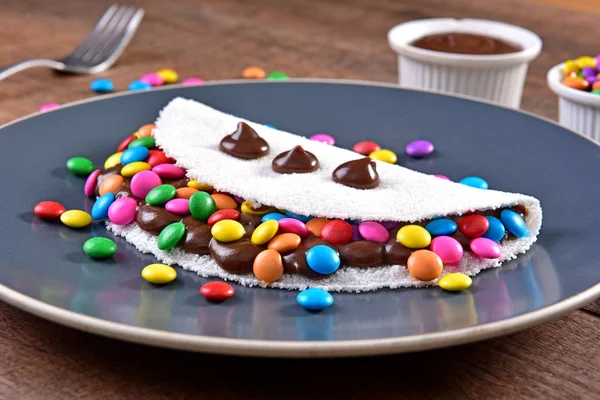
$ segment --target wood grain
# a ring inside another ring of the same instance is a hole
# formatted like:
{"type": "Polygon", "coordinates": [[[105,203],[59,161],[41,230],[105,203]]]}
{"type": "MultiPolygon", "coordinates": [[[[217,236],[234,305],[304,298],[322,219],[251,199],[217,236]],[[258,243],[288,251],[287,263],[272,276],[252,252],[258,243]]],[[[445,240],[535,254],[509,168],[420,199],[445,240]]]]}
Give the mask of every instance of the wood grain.
{"type": "MultiPolygon", "coordinates": [[[[115,399],[164,398],[263,399],[275,396],[289,398],[423,398],[428,399],[597,398],[600,391],[600,303],[596,302],[571,315],[513,335],[474,344],[416,354],[345,360],[274,360],[212,356],[157,349],[103,338],[56,325],[0,303],[0,398],[55,399],[84,398],[115,399]]],[[[388,30],[401,21],[431,17],[470,17],[502,20],[534,30],[544,39],[544,52],[531,64],[524,94],[523,109],[548,117],[557,118],[557,98],[546,88],[545,73],[554,63],[599,49],[597,35],[588,34],[597,26],[598,2],[555,0],[506,0],[499,2],[480,0],[361,1],[243,0],[130,0],[148,11],[139,31],[117,65],[100,76],[112,79],[120,91],[142,74],[166,67],[177,69],[182,77],[195,76],[210,80],[236,78],[248,64],[286,72],[293,77],[317,77],[363,79],[386,82],[396,82],[396,60],[385,39],[388,30]]],[[[4,0],[0,9],[0,66],[29,57],[57,57],[67,53],[86,35],[110,2],[87,0],[4,0]]],[[[30,70],[0,83],[0,124],[35,111],[46,102],[62,103],[94,96],[88,86],[95,77],[58,75],[46,70],[30,70]]]]}

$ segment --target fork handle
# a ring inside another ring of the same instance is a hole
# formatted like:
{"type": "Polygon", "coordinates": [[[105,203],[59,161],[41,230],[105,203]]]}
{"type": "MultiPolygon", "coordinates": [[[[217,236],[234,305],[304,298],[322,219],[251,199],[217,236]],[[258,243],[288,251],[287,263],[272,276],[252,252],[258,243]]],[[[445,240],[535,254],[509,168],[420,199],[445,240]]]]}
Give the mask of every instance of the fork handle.
{"type": "Polygon", "coordinates": [[[0,69],[0,80],[2,80],[9,76],[26,69],[38,67],[45,67],[61,71],[65,69],[64,63],[55,60],[45,59],[29,59],[31,60],[26,60],[1,68],[0,69]]]}

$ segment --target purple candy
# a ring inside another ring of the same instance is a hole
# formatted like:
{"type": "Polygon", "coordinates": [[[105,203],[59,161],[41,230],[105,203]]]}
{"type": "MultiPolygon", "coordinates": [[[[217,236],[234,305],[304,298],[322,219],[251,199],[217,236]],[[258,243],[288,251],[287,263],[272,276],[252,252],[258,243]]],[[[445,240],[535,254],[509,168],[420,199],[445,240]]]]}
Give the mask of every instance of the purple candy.
{"type": "Polygon", "coordinates": [[[379,225],[380,224],[386,228],[384,229],[391,230],[397,227],[398,223],[399,222],[393,221],[379,221],[379,225]]]}
{"type": "Polygon", "coordinates": [[[582,73],[584,77],[594,77],[598,74],[598,70],[592,67],[585,67],[582,69],[582,73]]]}
{"type": "Polygon", "coordinates": [[[585,77],[585,79],[589,84],[590,86],[594,84],[594,83],[598,81],[598,78],[595,76],[589,76],[585,77]]]}
{"type": "Polygon", "coordinates": [[[351,224],[353,231],[352,241],[358,241],[363,240],[363,238],[360,233],[358,226],[359,225],[353,224],[351,224]]]}
{"type": "Polygon", "coordinates": [[[309,139],[315,141],[321,142],[330,145],[334,145],[335,143],[335,139],[331,136],[326,134],[320,133],[321,134],[316,134],[310,137],[309,139]]]}
{"type": "Polygon", "coordinates": [[[417,140],[412,142],[411,142],[406,146],[405,150],[408,155],[414,158],[421,158],[430,155],[434,150],[434,144],[426,140],[417,140]]]}
{"type": "Polygon", "coordinates": [[[239,196],[233,195],[234,200],[240,205],[244,202],[244,199],[243,198],[239,196]]]}

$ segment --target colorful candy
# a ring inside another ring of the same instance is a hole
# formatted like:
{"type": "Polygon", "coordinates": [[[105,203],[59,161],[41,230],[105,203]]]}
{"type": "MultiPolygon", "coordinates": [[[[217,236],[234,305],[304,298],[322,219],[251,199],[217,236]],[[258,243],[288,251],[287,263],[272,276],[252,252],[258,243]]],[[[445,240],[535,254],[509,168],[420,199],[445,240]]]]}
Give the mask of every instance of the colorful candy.
{"type": "Polygon", "coordinates": [[[449,236],[438,236],[432,240],[429,249],[438,255],[443,262],[451,264],[459,261],[463,256],[464,250],[460,243],[455,239],[449,236]]]}
{"type": "Polygon", "coordinates": [[[108,217],[110,221],[117,225],[126,225],[134,221],[135,219],[137,204],[136,200],[130,197],[124,197],[115,200],[109,207],[108,212],[108,217]]]}
{"type": "Polygon", "coordinates": [[[43,201],[35,205],[34,209],[34,213],[40,218],[50,220],[58,219],[67,209],[61,204],[57,202],[51,201],[43,201]]]}
{"type": "Polygon", "coordinates": [[[164,84],[164,80],[159,74],[155,73],[150,73],[142,76],[139,81],[146,83],[152,86],[153,87],[160,86],[164,84]]]}
{"type": "Polygon", "coordinates": [[[479,237],[472,240],[470,244],[470,247],[474,254],[480,257],[488,259],[495,259],[501,257],[502,251],[500,245],[496,242],[490,239],[479,237]]]}
{"type": "Polygon", "coordinates": [[[114,255],[117,250],[117,246],[115,242],[107,238],[101,237],[94,237],[86,241],[83,246],[83,251],[89,256],[93,258],[97,258],[101,259],[110,257],[114,255]]]}
{"type": "Polygon", "coordinates": [[[149,152],[147,148],[143,146],[134,146],[136,147],[131,147],[122,152],[120,159],[120,163],[124,166],[134,162],[144,161],[148,156],[149,152]]]}
{"type": "Polygon", "coordinates": [[[211,195],[215,203],[218,210],[231,209],[236,209],[238,206],[237,202],[231,197],[227,195],[223,194],[213,194],[211,195]]]}
{"type": "Polygon", "coordinates": [[[175,160],[166,156],[163,151],[155,149],[151,149],[146,160],[147,163],[153,167],[154,167],[161,164],[171,164],[175,163],[175,160]]]}
{"type": "Polygon", "coordinates": [[[99,187],[99,195],[103,195],[107,193],[114,192],[122,186],[124,182],[124,178],[120,175],[113,175],[105,178],[102,182],[99,187]]]}
{"type": "Polygon", "coordinates": [[[275,220],[277,221],[283,218],[286,218],[286,215],[279,213],[267,213],[262,217],[261,222],[264,222],[270,220],[275,220]]]}
{"type": "Polygon", "coordinates": [[[259,253],[254,260],[253,265],[253,272],[257,279],[266,283],[270,283],[278,281],[282,277],[284,270],[281,255],[276,250],[270,249],[266,249],[259,253]]]}
{"type": "Polygon", "coordinates": [[[87,226],[91,224],[92,218],[87,212],[80,210],[69,210],[64,212],[60,215],[60,219],[63,224],[69,227],[74,228],[82,228],[87,226]]]}
{"type": "Polygon", "coordinates": [[[457,273],[449,273],[440,278],[438,282],[439,287],[447,291],[461,291],[466,289],[472,285],[472,279],[467,274],[461,273],[455,272],[457,273]]]}
{"type": "Polygon", "coordinates": [[[332,220],[325,223],[322,227],[320,231],[320,237],[325,240],[331,243],[340,245],[348,243],[352,239],[353,231],[352,226],[348,222],[341,220],[332,220]]]}
{"type": "Polygon", "coordinates": [[[114,85],[112,81],[108,79],[97,79],[92,82],[90,86],[91,90],[97,93],[107,93],[112,91],[114,87],[114,85]]]}
{"type": "Polygon", "coordinates": [[[276,236],[270,240],[268,244],[268,248],[278,251],[280,253],[284,253],[295,249],[299,246],[301,242],[301,237],[293,233],[284,233],[276,236]]]}
{"type": "Polygon", "coordinates": [[[595,91],[594,85],[598,83],[600,71],[600,65],[597,64],[600,56],[594,57],[588,56],[581,56],[574,60],[567,60],[561,70],[563,77],[562,84],[571,88],[582,91],[595,91]]]}
{"type": "Polygon", "coordinates": [[[214,301],[222,301],[227,299],[233,296],[235,292],[233,287],[229,284],[225,282],[219,281],[215,281],[204,284],[200,289],[200,294],[209,300],[214,301]]]}
{"type": "Polygon", "coordinates": [[[189,199],[194,193],[198,192],[198,190],[193,188],[187,187],[184,187],[176,189],[176,193],[174,197],[179,198],[189,199]]]}
{"type": "Polygon", "coordinates": [[[503,224],[508,231],[516,237],[521,238],[528,236],[529,232],[525,222],[521,216],[515,212],[511,210],[503,210],[500,215],[500,219],[503,224]]]}
{"type": "Polygon", "coordinates": [[[319,142],[324,143],[328,145],[334,145],[335,143],[335,139],[331,136],[327,134],[322,133],[313,135],[309,138],[310,140],[319,142]]]}
{"type": "Polygon", "coordinates": [[[254,66],[250,66],[250,67],[245,68],[242,73],[242,77],[246,79],[263,79],[266,77],[266,73],[262,68],[254,66]]]}
{"type": "Polygon", "coordinates": [[[398,230],[396,238],[402,245],[408,248],[413,249],[421,249],[427,247],[431,242],[431,236],[429,232],[424,228],[420,226],[416,225],[406,225],[398,230]]]}
{"type": "Polygon", "coordinates": [[[312,217],[294,213],[288,210],[287,210],[283,213],[289,217],[299,220],[305,223],[306,223],[312,219],[312,217]]]}
{"type": "Polygon", "coordinates": [[[68,160],[66,164],[67,168],[73,173],[77,175],[88,176],[95,168],[94,163],[90,160],[86,158],[82,157],[73,157],[68,160]]]}
{"type": "Polygon", "coordinates": [[[465,216],[458,220],[457,224],[458,230],[466,236],[470,238],[474,238],[479,237],[486,233],[489,227],[489,222],[487,218],[481,215],[473,214],[465,216]]]}
{"type": "Polygon", "coordinates": [[[146,124],[138,128],[139,138],[140,136],[140,138],[153,136],[152,135],[152,132],[155,127],[156,127],[155,124],[146,124]]]}
{"type": "Polygon", "coordinates": [[[368,222],[363,222],[358,225],[359,232],[363,239],[383,243],[387,242],[389,238],[389,233],[387,229],[380,223],[372,221],[366,221],[368,222]]]}
{"type": "Polygon", "coordinates": [[[310,269],[317,273],[324,275],[328,275],[333,273],[340,267],[340,260],[339,253],[331,247],[324,245],[318,245],[309,249],[306,253],[306,261],[310,269]]]}
{"type": "Polygon", "coordinates": [[[506,230],[502,222],[498,218],[491,216],[486,216],[487,221],[488,219],[489,226],[486,232],[481,236],[483,237],[498,242],[505,236],[506,230]]]}
{"type": "Polygon", "coordinates": [[[364,141],[356,143],[353,147],[353,151],[354,151],[362,155],[367,156],[372,153],[376,151],[381,149],[380,145],[374,142],[370,141],[364,141]]]}
{"type": "MultiPolygon", "coordinates": [[[[151,169],[150,165],[145,162],[140,161],[136,161],[128,164],[124,166],[121,170],[121,175],[125,177],[131,177],[138,173],[138,172],[146,170],[151,170],[151,169]]],[[[144,147],[140,147],[138,148],[142,148],[144,147]]]]}
{"type": "Polygon", "coordinates": [[[262,245],[267,243],[276,235],[279,228],[278,221],[274,220],[270,220],[263,222],[257,226],[252,234],[251,238],[251,242],[257,245],[262,245]]]}
{"type": "Polygon", "coordinates": [[[49,103],[42,105],[39,110],[41,112],[47,112],[60,107],[60,104],[58,103],[49,103]]]}
{"type": "Polygon", "coordinates": [[[181,178],[185,176],[185,170],[172,164],[160,164],[153,167],[152,171],[162,178],[167,179],[177,179],[181,178]]]}
{"type": "Polygon", "coordinates": [[[406,145],[405,150],[407,154],[411,157],[416,158],[422,158],[427,156],[433,153],[434,149],[434,144],[426,140],[415,140],[406,145]]]}
{"type": "Polygon", "coordinates": [[[296,301],[304,308],[308,310],[315,311],[320,311],[333,305],[334,299],[332,295],[328,292],[322,289],[318,288],[310,288],[300,292],[296,297],[296,301]]]}
{"type": "Polygon", "coordinates": [[[135,135],[130,135],[122,141],[119,145],[117,149],[117,152],[122,152],[127,149],[130,143],[139,138],[135,135]]]}
{"type": "Polygon", "coordinates": [[[172,84],[177,82],[179,78],[177,72],[171,69],[162,69],[156,72],[156,73],[159,77],[163,79],[163,82],[167,84],[172,84]]]}
{"type": "Polygon", "coordinates": [[[472,187],[480,189],[487,190],[489,186],[487,182],[483,179],[479,177],[474,176],[470,176],[464,178],[459,181],[459,183],[472,187]]]}
{"type": "Polygon", "coordinates": [[[181,198],[175,198],[168,201],[165,205],[165,209],[170,212],[174,214],[185,216],[190,214],[189,207],[189,200],[181,198]]]}
{"type": "Polygon", "coordinates": [[[166,226],[159,234],[157,243],[160,250],[167,251],[177,246],[185,234],[186,230],[186,226],[181,222],[175,222],[166,226]]]}
{"type": "Polygon", "coordinates": [[[257,215],[263,215],[269,212],[271,210],[268,208],[255,208],[252,202],[250,201],[244,201],[241,205],[241,209],[242,213],[257,215]]]}
{"type": "Polygon", "coordinates": [[[156,146],[155,145],[155,140],[154,138],[150,136],[145,136],[147,137],[141,137],[137,139],[132,141],[128,146],[129,150],[130,149],[134,147],[146,147],[147,149],[151,149],[156,146]]]}
{"type": "Polygon", "coordinates": [[[214,224],[211,229],[211,233],[214,238],[219,241],[224,242],[232,242],[240,239],[245,234],[245,230],[242,224],[237,221],[231,220],[221,220],[214,224]]]}
{"type": "Polygon", "coordinates": [[[210,216],[207,221],[207,225],[211,226],[220,221],[225,220],[239,220],[241,215],[238,210],[228,209],[224,209],[226,210],[221,210],[217,211],[210,216]]]}
{"type": "Polygon", "coordinates": [[[205,192],[199,191],[191,196],[189,200],[189,208],[192,215],[195,218],[202,221],[207,221],[212,214],[217,211],[217,207],[215,202],[211,195],[205,192]]]}
{"type": "Polygon", "coordinates": [[[322,229],[330,220],[326,218],[322,218],[318,217],[320,218],[314,218],[306,222],[306,226],[309,231],[310,232],[314,235],[320,238],[322,229]]]}
{"type": "Polygon", "coordinates": [[[414,278],[421,281],[430,281],[436,279],[441,275],[443,268],[443,263],[441,258],[434,252],[427,250],[418,250],[411,254],[408,260],[407,265],[410,275],[414,278]]]}
{"type": "Polygon", "coordinates": [[[110,206],[115,200],[115,195],[112,193],[106,193],[98,198],[94,204],[91,211],[91,215],[94,220],[99,220],[103,219],[108,218],[108,211],[110,206]]]}
{"type": "Polygon", "coordinates": [[[163,184],[160,177],[153,171],[144,170],[135,174],[132,178],[130,182],[130,189],[133,195],[143,200],[151,190],[163,184]]]}
{"type": "Polygon", "coordinates": [[[308,230],[306,226],[302,221],[292,218],[283,218],[278,221],[279,227],[281,233],[294,233],[298,235],[303,238],[308,236],[308,230]]]}
{"type": "Polygon", "coordinates": [[[177,274],[175,270],[171,267],[167,265],[163,264],[150,264],[143,269],[141,273],[142,277],[147,281],[153,284],[165,284],[171,282],[176,279],[177,274]]]}
{"type": "Polygon", "coordinates": [[[393,164],[397,162],[397,156],[393,151],[386,149],[382,149],[371,152],[369,155],[370,158],[380,161],[388,163],[393,164]]]}
{"type": "Polygon", "coordinates": [[[201,183],[196,180],[192,179],[188,181],[187,186],[190,187],[194,188],[200,191],[204,191],[208,192],[214,190],[213,186],[206,184],[201,183]]]}
{"type": "Polygon", "coordinates": [[[271,80],[284,80],[289,79],[289,76],[286,74],[282,72],[278,71],[274,71],[267,74],[266,79],[271,80]]]}
{"type": "Polygon", "coordinates": [[[100,169],[96,169],[88,176],[84,185],[84,194],[89,197],[91,197],[95,195],[95,191],[98,178],[99,174],[100,176],[101,171],[100,169]]]}
{"type": "Polygon", "coordinates": [[[138,80],[131,82],[128,87],[129,87],[129,90],[133,91],[150,89],[152,86],[149,84],[145,82],[139,81],[141,80],[138,80]]]}
{"type": "Polygon", "coordinates": [[[590,87],[590,86],[589,82],[585,79],[577,76],[568,76],[563,79],[562,84],[571,88],[578,90],[584,91],[588,91],[590,87]]]}
{"type": "Polygon", "coordinates": [[[104,164],[104,169],[109,169],[114,167],[120,164],[122,152],[118,152],[113,154],[107,158],[104,164]]]}
{"type": "Polygon", "coordinates": [[[204,80],[196,77],[191,77],[186,79],[182,82],[184,86],[200,85],[204,83],[204,80]]]}
{"type": "Polygon", "coordinates": [[[441,219],[436,219],[427,224],[424,228],[433,236],[448,236],[454,234],[457,230],[457,224],[452,220],[444,218],[439,218],[441,219]]]}

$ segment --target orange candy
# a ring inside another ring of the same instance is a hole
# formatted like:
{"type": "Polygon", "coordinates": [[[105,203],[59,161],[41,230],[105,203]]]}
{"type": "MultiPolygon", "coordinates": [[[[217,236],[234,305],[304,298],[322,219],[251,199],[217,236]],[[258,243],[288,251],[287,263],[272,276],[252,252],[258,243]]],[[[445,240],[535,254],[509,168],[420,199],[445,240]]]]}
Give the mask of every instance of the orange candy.
{"type": "Polygon", "coordinates": [[[592,90],[600,90],[600,80],[598,81],[596,81],[592,86],[592,90]]]}
{"type": "Polygon", "coordinates": [[[266,72],[262,68],[254,66],[250,66],[243,70],[242,74],[243,78],[250,79],[262,79],[266,77],[266,72]]]}
{"type": "Polygon", "coordinates": [[[153,124],[146,124],[139,128],[138,131],[140,137],[147,137],[151,136],[152,132],[152,131],[155,127],[155,125],[153,124]]]}
{"type": "Polygon", "coordinates": [[[176,189],[176,198],[180,198],[189,199],[194,193],[198,192],[198,190],[194,188],[188,187],[184,187],[176,189]]]}
{"type": "Polygon", "coordinates": [[[309,231],[310,232],[314,235],[318,237],[320,237],[321,231],[324,225],[329,222],[329,219],[325,218],[313,218],[306,223],[306,225],[309,231]]]}
{"type": "Polygon", "coordinates": [[[443,263],[440,257],[434,252],[427,250],[418,250],[411,254],[408,260],[407,264],[409,272],[413,278],[422,281],[430,281],[436,279],[441,275],[443,268],[443,263]]]}
{"type": "Polygon", "coordinates": [[[124,179],[121,175],[113,175],[108,177],[103,180],[99,187],[99,195],[101,196],[107,193],[113,193],[123,185],[124,179]]]}
{"type": "Polygon", "coordinates": [[[218,210],[229,209],[236,209],[238,206],[237,202],[231,197],[227,195],[221,194],[212,194],[211,196],[215,202],[216,205],[218,210]]]}
{"type": "Polygon", "coordinates": [[[280,279],[284,271],[281,255],[275,250],[271,249],[267,249],[259,253],[256,257],[253,264],[253,271],[256,278],[266,283],[271,283],[280,279]]]}
{"type": "Polygon", "coordinates": [[[589,86],[589,83],[584,79],[579,77],[575,77],[567,76],[562,82],[563,85],[579,90],[588,90],[589,86]]]}
{"type": "Polygon", "coordinates": [[[301,244],[301,239],[299,235],[292,233],[284,233],[274,237],[268,244],[268,249],[276,250],[277,252],[282,253],[290,251],[295,249],[301,244]]]}

